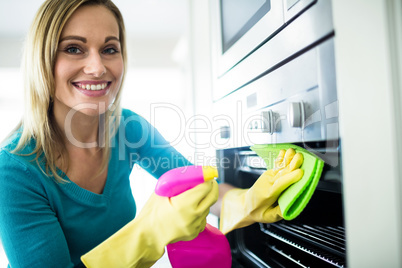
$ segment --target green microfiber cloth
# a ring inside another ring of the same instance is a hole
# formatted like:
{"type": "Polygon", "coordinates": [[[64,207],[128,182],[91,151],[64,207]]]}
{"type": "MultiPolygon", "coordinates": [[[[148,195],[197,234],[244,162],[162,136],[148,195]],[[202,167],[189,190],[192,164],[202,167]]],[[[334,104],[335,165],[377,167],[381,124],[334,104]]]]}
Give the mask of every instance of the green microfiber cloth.
{"type": "Polygon", "coordinates": [[[292,147],[297,152],[302,153],[304,158],[303,164],[300,168],[304,171],[303,177],[297,182],[292,185],[283,192],[278,199],[278,203],[285,220],[291,220],[297,217],[303,210],[306,206],[314,192],[320,178],[324,165],[324,161],[319,158],[305,149],[292,144],[269,144],[265,145],[257,145],[251,146],[251,149],[259,155],[265,162],[268,170],[274,168],[274,161],[278,155],[280,150],[282,149],[286,150],[292,147]]]}

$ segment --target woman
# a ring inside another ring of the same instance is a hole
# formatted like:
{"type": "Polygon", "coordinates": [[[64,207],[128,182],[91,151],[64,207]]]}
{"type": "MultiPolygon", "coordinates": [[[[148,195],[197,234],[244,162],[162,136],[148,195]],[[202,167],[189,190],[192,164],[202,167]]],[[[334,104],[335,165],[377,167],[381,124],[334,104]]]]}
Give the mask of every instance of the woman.
{"type": "MultiPolygon", "coordinates": [[[[80,257],[110,236],[134,218],[135,206],[128,179],[133,164],[131,159],[137,159],[139,163],[151,163],[145,167],[156,177],[177,165],[188,165],[188,161],[176,151],[144,120],[132,112],[120,108],[121,88],[125,72],[126,52],[124,24],[119,11],[111,1],[53,0],[44,3],[38,12],[26,41],[25,60],[24,64],[26,88],[25,113],[21,124],[5,145],[0,155],[0,235],[11,267],[65,267],[82,266],[80,257]],[[158,161],[139,161],[145,158],[157,158],[170,164],[154,166],[158,161]]],[[[204,215],[217,197],[217,186],[208,182],[197,200],[188,195],[186,203],[192,200],[198,203],[205,198],[208,202],[201,210],[204,215]]],[[[194,229],[186,230],[191,234],[179,234],[171,239],[193,238],[202,228],[203,220],[197,218],[194,229]]],[[[166,208],[156,206],[156,212],[162,216],[166,208]]],[[[157,219],[161,224],[168,220],[161,217],[157,219]]]]}
{"type": "MultiPolygon", "coordinates": [[[[112,2],[107,0],[48,0],[39,9],[27,38],[24,57],[25,87],[26,91],[25,112],[21,123],[3,145],[0,151],[0,237],[11,267],[83,267],[148,267],[161,257],[167,244],[177,241],[194,239],[205,227],[205,219],[210,207],[218,198],[218,187],[216,182],[207,182],[173,198],[166,198],[152,195],[138,216],[136,212],[135,204],[130,188],[129,177],[133,164],[133,159],[157,178],[169,169],[191,164],[164,140],[151,125],[135,113],[120,108],[121,89],[126,68],[126,52],[124,24],[120,12],[112,2]]],[[[231,190],[232,186],[221,184],[221,198],[229,189],[230,203],[246,213],[247,223],[234,223],[228,215],[227,231],[263,220],[260,216],[249,216],[254,211],[243,209],[245,198],[241,197],[242,191],[231,190]],[[238,205],[236,200],[242,200],[238,205]]],[[[280,212],[276,206],[265,205],[270,221],[280,219],[280,212]]],[[[302,176],[298,173],[280,185],[288,185],[302,176]]],[[[294,153],[290,153],[285,157],[286,167],[294,157],[294,153]]],[[[301,165],[293,165],[291,172],[301,165]]]]}

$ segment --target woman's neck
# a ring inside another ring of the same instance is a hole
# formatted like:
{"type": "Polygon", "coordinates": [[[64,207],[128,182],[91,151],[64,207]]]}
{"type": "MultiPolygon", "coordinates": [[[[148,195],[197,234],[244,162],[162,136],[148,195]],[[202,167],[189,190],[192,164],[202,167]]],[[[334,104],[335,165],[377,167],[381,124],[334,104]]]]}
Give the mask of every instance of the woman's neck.
{"type": "Polygon", "coordinates": [[[63,134],[66,146],[68,147],[72,146],[80,148],[97,148],[99,143],[97,143],[99,128],[99,116],[90,116],[82,113],[69,107],[55,99],[53,108],[53,112],[56,124],[63,134]]]}

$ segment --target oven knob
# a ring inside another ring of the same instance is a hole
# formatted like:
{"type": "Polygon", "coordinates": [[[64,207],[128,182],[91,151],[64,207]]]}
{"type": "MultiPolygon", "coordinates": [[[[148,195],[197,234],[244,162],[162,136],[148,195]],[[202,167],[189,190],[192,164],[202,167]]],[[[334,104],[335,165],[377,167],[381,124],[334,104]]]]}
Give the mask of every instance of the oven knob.
{"type": "Polygon", "coordinates": [[[289,103],[288,112],[288,121],[290,126],[294,128],[303,128],[304,122],[305,121],[304,108],[303,102],[291,102],[293,103],[289,103]]]}
{"type": "Polygon", "coordinates": [[[268,110],[270,111],[264,111],[261,113],[262,119],[262,131],[268,133],[272,135],[274,132],[274,116],[272,110],[268,110]]]}
{"type": "Polygon", "coordinates": [[[224,126],[220,127],[220,137],[223,139],[229,139],[230,137],[230,127],[228,126],[224,126]]]}

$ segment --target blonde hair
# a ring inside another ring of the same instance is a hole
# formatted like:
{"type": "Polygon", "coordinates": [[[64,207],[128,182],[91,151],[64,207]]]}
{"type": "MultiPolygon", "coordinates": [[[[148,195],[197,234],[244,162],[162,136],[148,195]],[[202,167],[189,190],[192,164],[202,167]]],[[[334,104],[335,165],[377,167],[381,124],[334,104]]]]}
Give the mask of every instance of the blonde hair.
{"type": "Polygon", "coordinates": [[[119,123],[121,90],[126,70],[127,57],[124,22],[121,13],[111,0],[46,0],[39,9],[34,19],[26,39],[22,65],[24,77],[25,96],[24,103],[25,111],[20,124],[17,128],[22,128],[21,138],[12,153],[19,153],[33,138],[36,143],[35,149],[28,155],[36,155],[35,159],[38,165],[47,176],[53,176],[58,182],[66,182],[57,172],[56,161],[61,157],[62,168],[66,173],[68,168],[68,157],[61,131],[54,122],[52,110],[55,91],[54,69],[60,36],[64,26],[76,9],[84,5],[102,5],[109,9],[115,16],[119,29],[119,37],[124,67],[123,79],[112,109],[108,109],[104,115],[104,120],[100,120],[100,124],[104,122],[104,126],[100,125],[104,131],[104,144],[100,145],[103,151],[103,160],[98,175],[106,169],[110,154],[110,141],[116,133],[119,123]],[[43,155],[46,161],[45,170],[42,169],[39,160],[43,155]]]}

